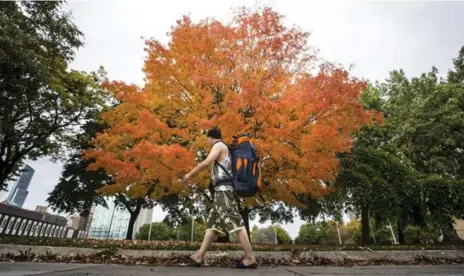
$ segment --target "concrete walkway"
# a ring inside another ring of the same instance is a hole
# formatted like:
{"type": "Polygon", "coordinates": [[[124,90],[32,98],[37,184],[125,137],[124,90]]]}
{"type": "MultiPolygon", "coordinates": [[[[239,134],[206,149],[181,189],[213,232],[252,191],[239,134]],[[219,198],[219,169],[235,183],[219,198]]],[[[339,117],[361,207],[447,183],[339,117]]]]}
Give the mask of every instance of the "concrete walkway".
{"type": "Polygon", "coordinates": [[[396,276],[409,275],[438,275],[442,276],[449,275],[464,275],[464,265],[415,266],[387,266],[353,267],[353,268],[341,267],[262,267],[255,270],[239,270],[229,268],[171,268],[149,267],[138,266],[136,267],[112,265],[59,264],[33,263],[0,263],[0,276],[21,276],[25,275],[56,276],[163,276],[220,276],[218,275],[231,276],[243,275],[250,276],[278,276],[335,275],[339,276],[348,275],[392,275],[396,276]]]}

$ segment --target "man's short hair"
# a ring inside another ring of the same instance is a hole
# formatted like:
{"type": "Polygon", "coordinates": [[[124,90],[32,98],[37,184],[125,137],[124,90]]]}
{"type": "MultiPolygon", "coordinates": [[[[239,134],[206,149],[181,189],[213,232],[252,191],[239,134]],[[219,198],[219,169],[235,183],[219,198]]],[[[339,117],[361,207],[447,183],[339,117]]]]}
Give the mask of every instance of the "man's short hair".
{"type": "Polygon", "coordinates": [[[207,133],[207,137],[214,139],[222,139],[222,137],[221,130],[217,128],[214,128],[210,129],[207,133]]]}

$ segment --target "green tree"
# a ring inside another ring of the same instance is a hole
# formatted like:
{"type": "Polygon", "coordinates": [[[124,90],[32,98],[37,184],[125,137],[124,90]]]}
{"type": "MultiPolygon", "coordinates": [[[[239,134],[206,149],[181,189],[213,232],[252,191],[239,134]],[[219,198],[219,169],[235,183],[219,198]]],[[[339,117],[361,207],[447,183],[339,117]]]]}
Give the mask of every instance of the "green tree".
{"type": "Polygon", "coordinates": [[[399,219],[402,226],[404,218],[399,217],[398,214],[404,214],[401,212],[412,210],[412,206],[417,200],[415,197],[415,180],[410,169],[402,163],[400,159],[387,152],[367,147],[356,144],[352,152],[341,157],[341,172],[337,178],[336,185],[340,192],[346,195],[346,202],[348,209],[353,208],[361,213],[362,244],[367,244],[371,242],[370,237],[370,230],[373,226],[369,224],[371,215],[377,216],[378,220],[399,219]]]}
{"type": "Polygon", "coordinates": [[[293,242],[288,232],[283,228],[279,225],[275,226],[273,226],[271,227],[273,231],[276,231],[277,233],[278,244],[292,244],[293,242]]]}
{"type": "Polygon", "coordinates": [[[423,198],[422,207],[424,213],[430,212],[432,221],[426,222],[437,225],[442,229],[445,242],[457,241],[457,236],[453,228],[453,217],[463,218],[462,192],[464,171],[464,158],[462,153],[464,146],[463,132],[464,126],[464,93],[462,81],[464,48],[462,48],[457,59],[453,60],[456,68],[448,73],[448,79],[440,81],[437,76],[438,71],[434,68],[428,73],[408,80],[402,71],[392,73],[390,79],[380,86],[383,96],[388,99],[386,104],[389,139],[389,144],[396,148],[403,162],[410,162],[418,173],[420,194],[419,198],[423,198]]]}
{"type": "Polygon", "coordinates": [[[350,221],[343,225],[343,234],[344,232],[343,239],[343,244],[360,244],[361,242],[360,222],[356,219],[354,219],[350,221]]]}
{"type": "MultiPolygon", "coordinates": [[[[179,226],[174,229],[176,231],[176,235],[178,240],[187,241],[191,241],[192,227],[192,217],[188,217],[186,223],[179,226]]],[[[206,230],[206,227],[203,221],[199,218],[195,218],[193,226],[193,241],[197,241],[198,242],[202,241],[206,230]]]]}
{"type": "Polygon", "coordinates": [[[80,151],[92,148],[91,141],[95,136],[97,132],[102,132],[105,126],[98,122],[98,118],[89,118],[87,122],[81,127],[81,133],[75,136],[71,143],[71,151],[68,159],[64,165],[62,173],[58,183],[49,194],[47,201],[52,210],[67,213],[79,213],[81,217],[80,222],[79,229],[83,230],[86,229],[88,219],[92,205],[101,205],[106,206],[106,202],[102,196],[97,191],[106,184],[111,182],[111,178],[101,169],[94,171],[86,170],[91,161],[80,159],[80,151]]]}
{"type": "MultiPolygon", "coordinates": [[[[88,170],[88,166],[94,161],[82,159],[80,153],[93,147],[92,140],[98,132],[103,132],[106,126],[99,121],[99,113],[88,113],[86,124],[81,126],[81,130],[79,134],[72,138],[69,146],[70,150],[69,158],[66,162],[59,181],[48,197],[47,201],[53,210],[69,213],[79,212],[81,217],[79,229],[84,230],[86,226],[92,205],[106,205],[103,195],[99,190],[108,185],[112,184],[112,178],[102,169],[92,170],[88,170]]],[[[155,203],[151,196],[151,190],[149,186],[143,195],[133,196],[123,193],[117,193],[115,199],[115,204],[120,207],[125,208],[131,215],[128,225],[128,229],[126,239],[132,239],[133,235],[133,227],[138,216],[142,208],[153,208],[155,203]]]]}
{"type": "MultiPolygon", "coordinates": [[[[372,243],[371,236],[374,225],[370,225],[371,217],[375,217],[379,227],[382,222],[391,221],[398,221],[401,226],[400,229],[404,229],[404,223],[409,217],[409,212],[417,202],[421,195],[416,190],[416,180],[413,168],[400,157],[396,156],[396,149],[389,144],[388,128],[392,122],[386,120],[383,126],[376,125],[369,127],[364,127],[356,134],[355,143],[351,152],[339,154],[341,170],[334,184],[336,190],[334,198],[342,198],[343,203],[337,202],[339,210],[344,207],[349,211],[356,211],[361,217],[362,244],[372,243]]],[[[362,102],[366,109],[382,112],[388,115],[385,108],[387,104],[382,100],[379,89],[371,86],[362,94],[362,102]]]]}
{"type": "Polygon", "coordinates": [[[424,244],[437,243],[439,238],[441,234],[438,229],[432,226],[433,225],[428,225],[425,227],[420,227],[412,225],[408,225],[405,230],[406,245],[407,244],[424,244]]]}
{"type": "MultiPolygon", "coordinates": [[[[164,222],[154,222],[151,229],[150,240],[157,240],[161,241],[174,240],[176,239],[176,235],[175,230],[166,223],[164,222]]],[[[137,232],[136,238],[140,240],[148,240],[148,238],[150,230],[150,224],[145,224],[140,228],[138,234],[137,232]]]]}
{"type": "Polygon", "coordinates": [[[298,236],[295,240],[295,244],[332,244],[336,243],[334,236],[336,231],[328,222],[322,221],[324,222],[317,222],[308,224],[304,224],[300,227],[298,236]]]}
{"type": "Polygon", "coordinates": [[[279,225],[275,226],[271,226],[264,228],[259,228],[255,225],[251,232],[251,243],[264,244],[291,244],[292,240],[290,236],[287,231],[280,226],[279,225]]]}
{"type": "Polygon", "coordinates": [[[272,227],[260,228],[259,229],[256,225],[255,227],[251,233],[251,241],[252,243],[261,244],[275,244],[279,241],[277,241],[277,236],[272,227]]]}
{"type": "Polygon", "coordinates": [[[410,137],[414,145],[409,152],[410,156],[416,167],[421,173],[421,181],[424,196],[427,200],[425,204],[433,222],[444,231],[444,242],[453,242],[458,240],[453,225],[454,218],[464,218],[464,112],[464,84],[454,83],[442,83],[415,109],[413,114],[407,122],[409,127],[405,136],[410,137]]]}
{"type": "Polygon", "coordinates": [[[464,45],[460,50],[457,58],[453,60],[454,68],[455,69],[448,72],[448,79],[447,79],[449,83],[462,84],[464,84],[464,45]]]}
{"type": "Polygon", "coordinates": [[[39,1],[10,1],[0,3],[0,190],[5,189],[7,182],[15,177],[19,167],[25,159],[35,159],[45,156],[59,156],[74,133],[74,127],[83,123],[86,113],[99,108],[103,103],[102,92],[96,80],[97,74],[90,74],[69,69],[68,64],[73,60],[75,51],[82,45],[81,39],[82,34],[70,20],[70,15],[62,11],[62,2],[58,1],[43,2],[39,1]]]}

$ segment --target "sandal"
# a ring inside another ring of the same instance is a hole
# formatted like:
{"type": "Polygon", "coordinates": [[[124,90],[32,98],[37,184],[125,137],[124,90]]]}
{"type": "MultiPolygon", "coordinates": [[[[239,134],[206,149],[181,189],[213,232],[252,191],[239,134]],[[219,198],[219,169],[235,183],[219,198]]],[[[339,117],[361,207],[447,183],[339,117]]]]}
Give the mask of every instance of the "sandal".
{"type": "Polygon", "coordinates": [[[244,261],[240,261],[240,262],[236,264],[235,268],[240,269],[257,269],[258,265],[257,263],[253,263],[249,265],[246,265],[242,262],[244,261]]]}
{"type": "Polygon", "coordinates": [[[189,256],[182,256],[182,259],[187,262],[189,267],[201,267],[202,265],[202,264],[197,262],[194,260],[189,256]]]}

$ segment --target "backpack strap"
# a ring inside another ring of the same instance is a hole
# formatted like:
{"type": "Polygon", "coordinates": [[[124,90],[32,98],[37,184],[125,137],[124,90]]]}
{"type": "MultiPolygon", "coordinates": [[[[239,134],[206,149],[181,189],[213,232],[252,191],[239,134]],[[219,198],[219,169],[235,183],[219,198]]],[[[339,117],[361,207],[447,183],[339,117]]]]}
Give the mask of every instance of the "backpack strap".
{"type": "Polygon", "coordinates": [[[232,179],[233,179],[232,175],[223,167],[225,166],[223,166],[217,161],[215,161],[215,164],[219,166],[227,175],[228,176],[232,179]]]}

